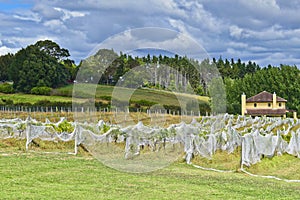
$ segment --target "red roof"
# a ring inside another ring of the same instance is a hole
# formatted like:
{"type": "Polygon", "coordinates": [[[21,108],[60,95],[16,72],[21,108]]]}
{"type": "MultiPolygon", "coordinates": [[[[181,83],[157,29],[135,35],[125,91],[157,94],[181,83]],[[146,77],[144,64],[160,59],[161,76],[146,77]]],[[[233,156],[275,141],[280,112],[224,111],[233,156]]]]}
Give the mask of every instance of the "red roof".
{"type": "MultiPolygon", "coordinates": [[[[246,101],[247,103],[250,102],[272,102],[273,100],[273,94],[272,94],[268,92],[264,91],[260,93],[247,99],[246,101]]],[[[276,96],[276,101],[279,102],[286,102],[288,101],[280,97],[276,96]]]]}
{"type": "Polygon", "coordinates": [[[289,111],[285,109],[247,109],[246,111],[247,113],[245,114],[254,115],[282,115],[287,114],[285,113],[289,111]]]}

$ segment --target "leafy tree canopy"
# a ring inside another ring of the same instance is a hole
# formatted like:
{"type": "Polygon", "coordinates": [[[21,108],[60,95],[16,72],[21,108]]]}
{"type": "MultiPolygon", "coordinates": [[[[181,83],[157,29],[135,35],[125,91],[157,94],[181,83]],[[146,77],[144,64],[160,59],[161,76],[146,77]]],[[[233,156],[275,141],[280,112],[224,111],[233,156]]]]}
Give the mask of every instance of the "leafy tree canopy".
{"type": "Polygon", "coordinates": [[[13,82],[13,86],[16,91],[22,92],[29,93],[32,88],[38,86],[38,87],[45,86],[55,88],[66,84],[67,80],[71,79],[71,73],[69,69],[63,64],[63,60],[69,58],[69,53],[67,49],[62,49],[55,43],[46,39],[45,41],[39,41],[33,45],[29,45],[28,47],[22,49],[16,53],[10,65],[8,74],[10,78],[13,82]]]}

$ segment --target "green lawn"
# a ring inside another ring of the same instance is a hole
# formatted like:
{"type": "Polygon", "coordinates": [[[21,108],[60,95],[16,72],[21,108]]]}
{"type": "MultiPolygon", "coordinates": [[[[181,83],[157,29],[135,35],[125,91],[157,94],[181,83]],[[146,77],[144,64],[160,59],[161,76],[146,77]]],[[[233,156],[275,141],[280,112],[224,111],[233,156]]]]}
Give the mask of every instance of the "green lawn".
{"type": "MultiPolygon", "coordinates": [[[[174,93],[167,91],[148,89],[135,89],[124,88],[102,85],[98,85],[95,93],[91,93],[93,86],[90,84],[77,84],[76,86],[81,95],[87,98],[76,99],[77,102],[83,102],[88,100],[88,98],[95,97],[99,100],[107,101],[107,97],[111,97],[114,90],[119,90],[118,94],[114,96],[119,100],[124,100],[128,101],[128,98],[123,98],[132,93],[129,99],[133,101],[145,100],[161,104],[162,105],[173,105],[180,106],[178,99],[179,99],[186,104],[189,100],[193,100],[198,99],[200,103],[208,103],[209,97],[180,93],[174,93]]],[[[15,93],[17,94],[6,94],[0,93],[0,105],[3,100],[11,100],[15,103],[29,103],[33,104],[39,101],[46,100],[53,102],[72,102],[73,85],[63,87],[54,90],[52,96],[47,96],[15,93]]]]}
{"type": "Polygon", "coordinates": [[[39,95],[23,94],[19,93],[13,94],[8,94],[0,93],[0,99],[11,100],[15,103],[32,103],[32,104],[39,101],[46,100],[58,102],[68,102],[72,101],[72,98],[68,97],[58,96],[45,96],[39,95]]]}
{"type": "MultiPolygon", "coordinates": [[[[119,100],[128,100],[123,98],[132,93],[131,100],[136,101],[141,100],[145,100],[154,102],[159,103],[162,105],[178,105],[178,99],[185,101],[197,99],[200,101],[198,102],[208,103],[209,98],[204,96],[200,96],[182,93],[175,93],[168,91],[150,89],[146,88],[142,89],[137,89],[123,88],[104,85],[97,85],[95,97],[100,99],[108,96],[112,96],[113,92],[117,91],[117,95],[113,96],[119,100]]],[[[90,84],[77,84],[76,87],[84,97],[86,95],[90,96],[94,95],[92,88],[94,86],[90,84]]],[[[73,84],[65,87],[57,89],[56,91],[58,94],[71,95],[73,90],[73,84]]]]}
{"type": "Polygon", "coordinates": [[[250,177],[241,173],[222,173],[206,171],[197,169],[182,162],[177,162],[166,168],[146,174],[133,174],[120,172],[102,165],[99,161],[88,155],[82,153],[76,156],[63,153],[46,153],[42,151],[31,152],[27,153],[21,150],[17,151],[11,149],[5,152],[5,148],[0,148],[0,199],[298,199],[300,195],[300,183],[287,183],[279,181],[259,178],[250,177]]]}

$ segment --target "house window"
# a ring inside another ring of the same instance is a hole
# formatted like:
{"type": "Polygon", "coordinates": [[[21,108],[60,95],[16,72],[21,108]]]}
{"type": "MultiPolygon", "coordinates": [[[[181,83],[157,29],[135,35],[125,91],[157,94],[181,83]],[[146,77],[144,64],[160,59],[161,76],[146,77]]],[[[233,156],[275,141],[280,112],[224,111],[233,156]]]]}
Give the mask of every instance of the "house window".
{"type": "Polygon", "coordinates": [[[271,103],[268,103],[268,107],[271,107],[271,103]]]}
{"type": "Polygon", "coordinates": [[[258,104],[254,103],[254,107],[257,107],[257,105],[258,104]]]}
{"type": "Polygon", "coordinates": [[[279,103],[279,107],[283,106],[281,105],[283,104],[279,103]]]}

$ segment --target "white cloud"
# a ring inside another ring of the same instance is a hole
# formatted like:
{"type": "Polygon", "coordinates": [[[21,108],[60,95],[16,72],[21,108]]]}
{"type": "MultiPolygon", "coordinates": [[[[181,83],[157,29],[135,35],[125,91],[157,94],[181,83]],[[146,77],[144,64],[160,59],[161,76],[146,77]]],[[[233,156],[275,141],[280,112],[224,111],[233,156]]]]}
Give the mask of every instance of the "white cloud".
{"type": "Polygon", "coordinates": [[[168,20],[171,26],[180,32],[185,34],[189,34],[187,30],[186,29],[184,22],[183,22],[180,20],[176,20],[169,18],[169,20],[168,20]]]}
{"type": "MultiPolygon", "coordinates": [[[[150,26],[168,28],[179,31],[185,35],[194,38],[197,42],[205,47],[212,57],[237,58],[244,60],[255,60],[264,64],[271,58],[280,64],[280,59],[287,64],[296,62],[300,57],[298,53],[300,42],[300,28],[299,24],[300,14],[299,10],[300,4],[298,0],[252,0],[201,0],[197,1],[187,0],[151,0],[147,1],[115,0],[82,0],[66,1],[58,0],[56,1],[35,1],[31,9],[26,8],[17,10],[9,10],[0,14],[0,33],[2,41],[1,54],[35,43],[39,39],[44,38],[53,39],[63,47],[69,49],[73,59],[78,63],[83,58],[87,56],[91,49],[111,36],[132,28],[138,28],[150,26]],[[269,57],[274,53],[282,53],[284,56],[269,57]]],[[[132,45],[132,48],[144,45],[154,46],[156,44],[165,48],[182,48],[181,52],[185,51],[190,44],[179,37],[172,38],[165,32],[158,33],[138,31],[129,35],[123,35],[115,45],[122,49],[127,41],[138,38],[138,44],[132,45]],[[183,43],[178,46],[178,42],[183,43]]]]}
{"type": "Polygon", "coordinates": [[[87,15],[87,13],[85,12],[71,11],[57,7],[56,7],[53,9],[63,13],[63,15],[61,19],[64,21],[74,17],[83,17],[87,15]]]}
{"type": "Polygon", "coordinates": [[[238,39],[241,38],[243,30],[244,29],[242,29],[235,25],[233,25],[229,27],[230,35],[231,36],[238,39]]]}
{"type": "Polygon", "coordinates": [[[248,49],[252,52],[264,52],[268,50],[266,47],[257,46],[253,46],[248,49]]]}
{"type": "Polygon", "coordinates": [[[267,66],[269,64],[273,66],[278,66],[278,63],[284,64],[289,63],[291,65],[295,65],[300,66],[300,59],[293,56],[294,55],[290,55],[287,53],[277,52],[279,53],[269,53],[264,56],[266,57],[264,57],[257,61],[257,62],[262,63],[264,63],[264,66],[267,66]]]}
{"type": "Polygon", "coordinates": [[[9,48],[5,46],[0,46],[0,55],[4,55],[10,53],[15,53],[20,49],[18,48],[9,48]]]}
{"type": "Polygon", "coordinates": [[[54,20],[56,19],[52,20],[51,20],[44,22],[44,25],[50,27],[52,29],[59,28],[64,25],[63,24],[60,20],[54,20]]]}
{"type": "Polygon", "coordinates": [[[28,12],[30,13],[15,14],[14,13],[13,17],[20,20],[28,21],[39,22],[41,21],[41,18],[35,13],[28,12]]]}
{"type": "Polygon", "coordinates": [[[280,12],[280,7],[277,3],[276,0],[250,0],[252,1],[246,0],[241,0],[242,5],[243,4],[250,9],[256,12],[267,14],[272,14],[272,15],[277,13],[280,12]]]}
{"type": "Polygon", "coordinates": [[[187,35],[177,32],[173,30],[149,27],[149,28],[134,29],[126,31],[120,34],[115,35],[97,46],[94,50],[89,53],[92,55],[100,48],[114,49],[117,53],[121,51],[124,53],[131,52],[137,49],[158,49],[165,50],[169,52],[176,53],[183,56],[188,55],[191,57],[199,59],[203,59],[208,57],[207,53],[200,44],[187,35]],[[152,34],[164,36],[159,41],[155,38],[151,37],[147,37],[147,32],[151,32],[152,34]]]}
{"type": "Polygon", "coordinates": [[[237,48],[247,48],[250,46],[246,43],[240,42],[234,42],[232,41],[228,43],[229,48],[230,47],[237,48]]]}

